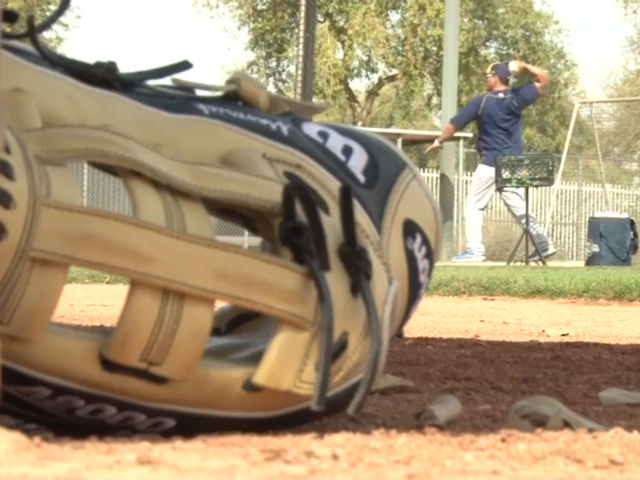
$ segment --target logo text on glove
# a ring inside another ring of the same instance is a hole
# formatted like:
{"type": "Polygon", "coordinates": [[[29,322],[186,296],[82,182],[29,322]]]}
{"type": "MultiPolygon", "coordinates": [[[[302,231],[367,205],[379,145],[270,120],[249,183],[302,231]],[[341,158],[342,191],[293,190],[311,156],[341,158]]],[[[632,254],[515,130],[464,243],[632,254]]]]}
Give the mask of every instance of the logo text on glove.
{"type": "Polygon", "coordinates": [[[289,136],[289,126],[281,121],[275,121],[268,118],[231,109],[208,104],[198,103],[193,104],[205,115],[209,116],[230,117],[242,121],[261,125],[267,127],[273,131],[278,132],[285,136],[289,136]]]}
{"type": "Polygon", "coordinates": [[[427,255],[427,246],[419,232],[416,232],[414,237],[406,238],[406,246],[413,254],[418,271],[418,275],[420,286],[420,296],[422,296],[426,291],[429,282],[430,270],[430,262],[427,255]]]}
{"type": "Polygon", "coordinates": [[[350,138],[327,126],[311,122],[304,122],[301,127],[304,133],[310,137],[323,145],[336,157],[345,164],[351,173],[355,176],[359,183],[364,185],[367,179],[364,172],[369,162],[369,155],[362,145],[350,138]]]}
{"type": "Polygon", "coordinates": [[[411,316],[428,288],[431,277],[431,273],[433,262],[433,253],[427,237],[424,232],[417,223],[410,219],[405,219],[403,227],[403,235],[408,271],[408,282],[409,296],[406,310],[404,316],[405,321],[411,316]]]}
{"type": "Polygon", "coordinates": [[[3,385],[5,391],[57,416],[75,418],[81,421],[90,421],[103,423],[114,427],[131,428],[137,432],[154,433],[159,433],[173,428],[178,423],[175,419],[163,416],[150,417],[144,413],[134,410],[122,410],[110,403],[98,402],[88,402],[78,395],[56,394],[48,387],[37,385],[31,386],[3,385]]]}

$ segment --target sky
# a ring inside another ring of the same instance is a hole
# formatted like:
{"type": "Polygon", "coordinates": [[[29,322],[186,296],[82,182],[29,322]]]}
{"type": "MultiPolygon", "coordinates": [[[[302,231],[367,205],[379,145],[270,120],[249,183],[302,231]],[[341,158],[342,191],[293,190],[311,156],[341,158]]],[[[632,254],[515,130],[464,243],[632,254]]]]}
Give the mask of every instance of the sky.
{"type": "MultiPolygon", "coordinates": [[[[237,29],[230,15],[226,14],[213,18],[209,12],[195,8],[192,0],[77,0],[72,4],[79,18],[73,21],[73,29],[65,35],[67,39],[60,50],[64,54],[90,62],[98,60],[115,60],[123,72],[151,68],[185,59],[194,63],[194,69],[176,76],[207,83],[223,84],[228,76],[251,58],[251,54],[245,50],[246,36],[237,29]]],[[[590,98],[603,97],[605,84],[611,73],[618,72],[625,62],[624,48],[626,37],[632,32],[623,17],[622,11],[615,0],[535,0],[554,13],[567,33],[567,48],[577,62],[582,86],[590,98]]]]}
{"type": "Polygon", "coordinates": [[[77,0],[71,3],[79,19],[70,18],[73,28],[64,34],[65,41],[60,49],[60,53],[89,62],[112,60],[117,62],[120,71],[125,72],[152,68],[186,59],[195,65],[193,69],[175,76],[204,83],[223,84],[229,75],[252,57],[245,49],[247,38],[243,33],[238,31],[230,15],[226,14],[213,19],[210,12],[193,6],[193,0],[77,0]]]}
{"type": "Polygon", "coordinates": [[[577,63],[581,83],[585,91],[590,98],[599,98],[604,96],[604,88],[609,78],[619,72],[625,63],[625,52],[626,40],[632,33],[631,26],[625,21],[622,9],[616,0],[548,0],[536,2],[540,4],[545,3],[545,8],[552,11],[567,33],[567,47],[577,63]]]}

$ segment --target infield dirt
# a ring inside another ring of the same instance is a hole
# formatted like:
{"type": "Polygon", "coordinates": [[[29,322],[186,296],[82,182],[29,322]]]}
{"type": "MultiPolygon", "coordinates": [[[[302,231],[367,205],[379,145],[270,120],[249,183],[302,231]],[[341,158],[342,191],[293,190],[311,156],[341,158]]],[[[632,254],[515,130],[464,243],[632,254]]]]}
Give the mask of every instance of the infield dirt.
{"type": "MultiPolygon", "coordinates": [[[[565,479],[640,479],[640,406],[601,407],[597,392],[611,386],[640,391],[640,303],[628,303],[448,297],[427,296],[405,330],[406,338],[393,341],[386,372],[412,379],[421,392],[371,396],[361,414],[355,420],[341,414],[290,431],[267,434],[212,434],[190,439],[76,439],[31,437],[0,427],[0,476],[1,480],[52,479],[212,479],[370,479],[565,479]],[[525,433],[506,428],[507,410],[515,401],[533,393],[554,396],[571,409],[612,429],[602,434],[568,430],[525,433]],[[442,393],[454,394],[463,404],[463,415],[446,431],[424,427],[416,414],[430,401],[442,393]]],[[[107,285],[67,285],[55,315],[58,322],[108,324],[118,316],[127,287],[107,285]]]]}

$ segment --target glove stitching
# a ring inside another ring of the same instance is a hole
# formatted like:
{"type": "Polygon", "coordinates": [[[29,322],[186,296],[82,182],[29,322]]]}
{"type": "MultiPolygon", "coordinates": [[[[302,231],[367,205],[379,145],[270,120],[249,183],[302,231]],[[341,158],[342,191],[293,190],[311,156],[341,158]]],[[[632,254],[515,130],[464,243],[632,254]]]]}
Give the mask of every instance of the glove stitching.
{"type": "Polygon", "coordinates": [[[185,303],[185,295],[181,293],[165,290],[163,292],[163,300],[166,298],[164,311],[159,311],[154,328],[156,335],[153,339],[150,337],[141,359],[149,364],[150,367],[164,364],[166,362],[174,343],[181,324],[183,319],[185,303]]]}
{"type": "MultiPolygon", "coordinates": [[[[141,354],[140,361],[146,363],[151,367],[165,363],[174,342],[182,320],[183,308],[186,295],[163,288],[161,295],[161,300],[152,331],[141,354]]],[[[157,187],[156,190],[163,206],[163,211],[165,215],[165,226],[181,233],[186,233],[186,226],[183,213],[174,196],[164,187],[157,187]]]]}
{"type": "MultiPolygon", "coordinates": [[[[16,278],[23,279],[26,274],[28,279],[32,266],[29,260],[29,248],[33,243],[36,230],[37,214],[40,203],[38,195],[27,195],[27,202],[23,228],[15,248],[16,253],[0,279],[0,305],[2,305],[2,314],[5,319],[0,321],[0,325],[9,325],[18,306],[21,302],[26,287],[23,283],[21,288],[16,281],[9,281],[16,278]],[[13,299],[13,307],[6,306],[13,299]],[[15,289],[20,289],[22,293],[17,293],[15,289]]],[[[22,157],[29,192],[36,192],[35,173],[33,164],[29,161],[24,147],[17,138],[13,137],[16,142],[22,157]]]]}
{"type": "Polygon", "coordinates": [[[4,295],[0,299],[0,305],[2,305],[2,312],[0,315],[0,325],[7,326],[11,326],[15,313],[22,303],[28,286],[32,277],[33,269],[33,263],[28,260],[28,255],[22,255],[19,259],[22,263],[21,268],[16,269],[11,275],[12,281],[8,284],[2,287],[4,295]]]}

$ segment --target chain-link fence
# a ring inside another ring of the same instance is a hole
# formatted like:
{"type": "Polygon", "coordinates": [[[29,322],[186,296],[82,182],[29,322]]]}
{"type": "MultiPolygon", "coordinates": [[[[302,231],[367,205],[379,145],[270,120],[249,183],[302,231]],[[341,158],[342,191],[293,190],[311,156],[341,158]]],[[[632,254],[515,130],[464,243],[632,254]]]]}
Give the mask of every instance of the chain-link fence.
{"type": "Polygon", "coordinates": [[[576,102],[561,159],[556,174],[557,183],[554,194],[547,198],[546,226],[551,234],[567,244],[572,256],[578,257],[590,247],[587,235],[588,218],[602,212],[609,216],[628,215],[638,220],[640,213],[640,124],[640,97],[590,100],[576,102]]]}
{"type": "MultiPolygon", "coordinates": [[[[101,209],[128,216],[133,215],[133,208],[123,181],[118,177],[85,163],[75,163],[71,168],[81,187],[83,204],[88,207],[101,209]]],[[[247,230],[235,224],[217,219],[212,217],[212,228],[218,240],[246,247],[253,246],[259,243],[259,239],[250,235],[247,230]]]]}
{"type": "MultiPolygon", "coordinates": [[[[584,261],[588,252],[586,236],[588,218],[605,207],[605,194],[600,184],[594,183],[563,182],[559,187],[553,221],[549,232],[559,251],[557,259],[584,261]]],[[[89,207],[102,209],[125,215],[132,215],[132,205],[123,183],[118,177],[84,163],[79,163],[71,167],[81,186],[84,205],[89,207]]],[[[485,240],[488,258],[494,260],[506,260],[522,231],[500,199],[497,193],[485,211],[485,240]]],[[[610,185],[607,191],[609,207],[626,212],[633,218],[640,219],[640,190],[630,185],[610,185]]],[[[258,245],[261,240],[237,224],[212,218],[212,227],[217,239],[224,242],[246,247],[258,245]]],[[[472,171],[466,171],[455,178],[455,246],[460,251],[464,249],[464,201],[468,192],[472,171]]],[[[552,188],[531,188],[530,193],[530,213],[542,220],[553,195],[552,188]]],[[[439,195],[439,171],[435,168],[423,168],[419,171],[437,199],[439,195]]],[[[467,158],[477,154],[472,151],[464,151],[467,158]]]]}
{"type": "MultiPolygon", "coordinates": [[[[614,211],[627,213],[631,218],[640,219],[640,189],[628,184],[617,185],[609,184],[606,194],[601,184],[590,182],[561,181],[557,186],[556,205],[553,218],[548,229],[549,234],[558,250],[555,260],[584,261],[590,252],[587,236],[588,218],[606,210],[607,198],[609,207],[614,211]]],[[[484,234],[487,259],[499,261],[506,260],[522,232],[521,227],[516,223],[497,192],[485,211],[484,234]]],[[[545,219],[554,194],[553,187],[529,188],[529,213],[541,221],[545,219]]],[[[467,171],[456,178],[456,204],[465,203],[458,201],[466,198],[470,184],[472,172],[467,171]]],[[[464,249],[464,207],[456,210],[456,221],[455,242],[460,251],[464,249]]],[[[421,172],[436,197],[438,196],[438,169],[422,169],[421,172]]]]}

